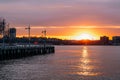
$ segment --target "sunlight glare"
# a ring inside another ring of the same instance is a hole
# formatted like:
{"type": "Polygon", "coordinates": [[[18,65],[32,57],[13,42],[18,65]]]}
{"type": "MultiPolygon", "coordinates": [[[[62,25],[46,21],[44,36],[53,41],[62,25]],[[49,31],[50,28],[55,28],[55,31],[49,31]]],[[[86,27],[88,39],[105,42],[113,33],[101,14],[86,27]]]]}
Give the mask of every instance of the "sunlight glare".
{"type": "Polygon", "coordinates": [[[82,34],[74,38],[77,40],[94,40],[94,37],[92,35],[85,33],[82,34]]]}

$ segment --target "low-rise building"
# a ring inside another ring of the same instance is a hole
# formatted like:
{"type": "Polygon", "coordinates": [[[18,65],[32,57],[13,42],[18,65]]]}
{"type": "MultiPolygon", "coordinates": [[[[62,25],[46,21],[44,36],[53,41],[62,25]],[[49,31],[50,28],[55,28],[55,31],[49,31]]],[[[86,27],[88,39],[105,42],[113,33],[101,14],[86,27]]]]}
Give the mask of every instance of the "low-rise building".
{"type": "Polygon", "coordinates": [[[106,45],[109,44],[109,37],[105,36],[101,36],[100,38],[100,42],[102,45],[106,45]]]}
{"type": "Polygon", "coordinates": [[[116,45],[120,45],[120,36],[113,36],[112,39],[113,44],[116,45]]]}

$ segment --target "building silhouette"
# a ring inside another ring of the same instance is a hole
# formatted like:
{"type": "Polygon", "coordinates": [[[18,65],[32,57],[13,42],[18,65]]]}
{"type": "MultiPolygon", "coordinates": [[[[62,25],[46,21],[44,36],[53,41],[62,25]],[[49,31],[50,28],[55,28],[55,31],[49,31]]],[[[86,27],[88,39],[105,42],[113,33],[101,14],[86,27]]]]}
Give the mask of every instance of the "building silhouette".
{"type": "Polygon", "coordinates": [[[9,35],[10,39],[15,39],[16,37],[16,28],[10,28],[9,31],[9,35]]]}
{"type": "Polygon", "coordinates": [[[100,42],[102,45],[106,45],[109,44],[109,37],[105,36],[101,36],[100,38],[100,42]]]}
{"type": "Polygon", "coordinates": [[[16,28],[9,28],[9,43],[11,44],[16,42],[16,28]]]}
{"type": "Polygon", "coordinates": [[[112,39],[114,45],[120,45],[120,36],[113,36],[112,39]]]}

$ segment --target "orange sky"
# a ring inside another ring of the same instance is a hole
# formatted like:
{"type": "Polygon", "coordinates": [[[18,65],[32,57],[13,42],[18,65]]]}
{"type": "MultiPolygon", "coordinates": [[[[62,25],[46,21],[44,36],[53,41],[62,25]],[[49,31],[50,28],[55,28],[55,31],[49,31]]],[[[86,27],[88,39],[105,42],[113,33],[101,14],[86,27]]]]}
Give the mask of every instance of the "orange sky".
{"type": "MultiPolygon", "coordinates": [[[[119,32],[120,30],[119,28],[86,28],[72,27],[67,28],[65,27],[58,27],[60,28],[56,27],[44,27],[46,28],[40,27],[31,27],[31,36],[39,36],[39,37],[43,35],[41,32],[42,32],[42,30],[46,29],[47,33],[47,37],[53,37],[65,39],[75,39],[75,37],[79,37],[81,34],[85,33],[90,35],[94,37],[94,39],[99,39],[101,35],[102,36],[109,36],[111,40],[112,35],[113,36],[119,36],[120,34],[119,32]]],[[[27,36],[27,29],[26,31],[24,27],[22,28],[17,28],[17,36],[27,36]]]]}

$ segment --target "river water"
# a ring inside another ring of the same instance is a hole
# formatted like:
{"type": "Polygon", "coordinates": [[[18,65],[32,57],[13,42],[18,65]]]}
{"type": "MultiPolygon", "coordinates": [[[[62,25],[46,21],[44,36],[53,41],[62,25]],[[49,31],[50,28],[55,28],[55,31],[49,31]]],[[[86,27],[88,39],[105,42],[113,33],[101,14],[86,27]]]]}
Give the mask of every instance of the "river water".
{"type": "Polygon", "coordinates": [[[41,55],[30,57],[20,59],[8,60],[4,61],[0,61],[0,80],[120,80],[120,46],[55,46],[55,51],[57,51],[53,54],[41,55]]]}

